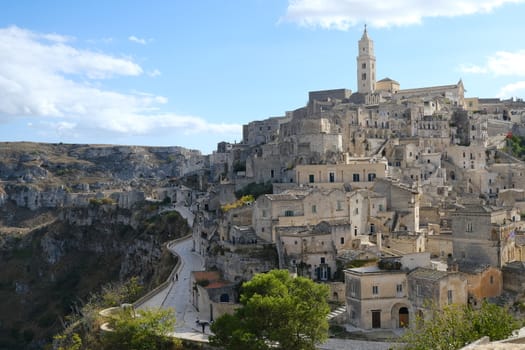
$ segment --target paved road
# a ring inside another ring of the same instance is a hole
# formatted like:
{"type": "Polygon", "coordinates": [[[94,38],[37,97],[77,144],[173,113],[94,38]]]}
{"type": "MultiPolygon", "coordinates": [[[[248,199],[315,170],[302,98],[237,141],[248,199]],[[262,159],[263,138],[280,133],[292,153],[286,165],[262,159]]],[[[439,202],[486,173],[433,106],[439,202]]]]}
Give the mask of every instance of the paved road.
{"type": "MultiPolygon", "coordinates": [[[[192,238],[187,239],[168,246],[168,249],[180,256],[181,264],[177,273],[179,279],[173,282],[166,288],[141,305],[140,308],[157,307],[170,308],[175,310],[177,322],[173,334],[175,337],[202,341],[207,341],[208,335],[202,333],[202,328],[196,323],[197,317],[197,312],[191,303],[191,296],[190,275],[191,271],[199,271],[204,270],[204,259],[199,255],[192,251],[192,238]]],[[[194,217],[193,213],[186,207],[178,205],[174,208],[188,221],[188,225],[192,228],[194,217]]],[[[210,329],[207,329],[208,334],[210,329]]]]}
{"type": "Polygon", "coordinates": [[[175,333],[186,333],[190,331],[199,330],[199,326],[196,324],[197,316],[197,312],[191,304],[191,294],[190,275],[191,271],[199,271],[204,269],[204,262],[201,256],[191,251],[192,245],[192,240],[190,238],[169,248],[172,251],[178,254],[181,258],[181,266],[178,273],[178,280],[172,284],[162,304],[162,307],[175,309],[177,322],[175,333]]]}

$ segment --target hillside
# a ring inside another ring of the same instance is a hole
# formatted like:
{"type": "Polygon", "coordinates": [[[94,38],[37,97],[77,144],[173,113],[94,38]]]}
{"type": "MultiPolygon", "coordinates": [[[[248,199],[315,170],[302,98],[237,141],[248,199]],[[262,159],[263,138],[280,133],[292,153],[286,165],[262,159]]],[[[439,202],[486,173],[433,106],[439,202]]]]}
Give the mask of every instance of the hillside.
{"type": "Polygon", "coordinates": [[[170,205],[171,198],[167,197],[164,202],[144,200],[156,193],[156,189],[170,186],[166,177],[178,177],[193,166],[193,162],[202,161],[201,154],[175,147],[169,148],[18,143],[0,143],[0,285],[0,349],[16,349],[39,348],[49,341],[49,337],[61,329],[65,316],[108,283],[124,282],[135,276],[147,290],[166,278],[175,262],[173,257],[164,247],[165,242],[190,233],[186,223],[175,211],[160,211],[163,203],[170,205]]]}

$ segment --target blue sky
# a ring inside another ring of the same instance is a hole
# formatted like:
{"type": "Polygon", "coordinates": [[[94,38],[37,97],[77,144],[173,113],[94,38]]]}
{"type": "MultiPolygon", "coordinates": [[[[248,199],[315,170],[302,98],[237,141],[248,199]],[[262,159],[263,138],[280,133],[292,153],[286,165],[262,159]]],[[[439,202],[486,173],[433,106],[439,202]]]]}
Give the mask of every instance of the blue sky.
{"type": "Polygon", "coordinates": [[[73,1],[69,0],[17,0],[0,3],[0,141],[21,141],[155,145],[178,145],[211,153],[219,141],[239,142],[242,137],[242,124],[283,114],[306,104],[308,91],[337,88],[355,89],[357,44],[366,22],[370,38],[374,39],[378,78],[389,77],[398,80],[403,88],[451,84],[463,79],[469,97],[525,97],[525,0],[444,0],[428,1],[406,0],[373,1],[367,0],[152,0],[148,1],[116,0],[73,1]]]}

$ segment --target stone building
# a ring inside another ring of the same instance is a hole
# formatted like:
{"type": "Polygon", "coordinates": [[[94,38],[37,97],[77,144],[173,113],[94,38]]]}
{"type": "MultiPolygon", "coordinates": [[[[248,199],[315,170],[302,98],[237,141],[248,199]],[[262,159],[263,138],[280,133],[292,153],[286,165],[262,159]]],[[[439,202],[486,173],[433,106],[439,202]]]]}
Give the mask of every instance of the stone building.
{"type": "MultiPolygon", "coordinates": [[[[283,268],[287,268],[301,276],[305,276],[317,281],[326,281],[332,279],[332,276],[336,269],[336,262],[337,250],[334,243],[334,236],[338,236],[337,231],[340,230],[350,232],[349,227],[333,226],[325,222],[323,222],[312,228],[302,227],[281,227],[277,229],[278,243],[283,268]]],[[[341,232],[344,241],[345,232],[341,232]]]]}
{"type": "Polygon", "coordinates": [[[347,159],[345,163],[335,164],[303,165],[297,165],[295,168],[295,182],[299,185],[305,185],[324,188],[342,188],[347,185],[358,188],[371,188],[376,178],[380,179],[385,178],[388,171],[388,166],[386,160],[370,158],[354,158],[352,159],[347,159]]]}
{"type": "Polygon", "coordinates": [[[255,146],[272,142],[277,140],[279,134],[280,126],[283,123],[289,121],[290,117],[288,116],[282,116],[280,117],[273,117],[260,121],[253,121],[243,126],[243,144],[255,146]]]}
{"type": "Polygon", "coordinates": [[[429,317],[428,311],[433,307],[440,309],[449,304],[467,304],[468,298],[467,279],[461,273],[441,271],[421,267],[409,272],[407,278],[409,301],[411,303],[414,314],[423,317],[429,317]]]}
{"type": "Polygon", "coordinates": [[[487,265],[481,265],[464,262],[458,265],[458,271],[464,274],[467,280],[467,284],[469,304],[476,305],[487,298],[496,297],[501,295],[503,288],[503,279],[501,269],[487,265]]]}
{"type": "Polygon", "coordinates": [[[391,329],[403,327],[409,325],[409,321],[410,305],[407,300],[407,281],[406,272],[400,269],[394,270],[389,270],[381,269],[377,266],[370,266],[345,270],[347,309],[350,323],[355,326],[362,329],[383,328],[391,329]]]}
{"type": "Polygon", "coordinates": [[[482,205],[471,204],[469,205],[459,206],[457,210],[451,214],[452,226],[453,254],[456,260],[463,260],[473,262],[479,264],[486,264],[500,268],[505,264],[516,260],[516,255],[515,238],[519,228],[520,222],[520,217],[502,208],[495,208],[482,205]]]}
{"type": "Polygon", "coordinates": [[[400,88],[400,84],[396,81],[387,77],[376,82],[376,91],[383,92],[393,93],[394,94],[398,92],[400,88]]]}
{"type": "Polygon", "coordinates": [[[387,211],[387,201],[385,196],[366,189],[359,189],[348,193],[349,213],[350,223],[351,223],[354,236],[374,234],[378,232],[389,233],[393,228],[388,224],[392,224],[391,215],[392,213],[387,211]]]}
{"type": "Polygon", "coordinates": [[[402,183],[388,179],[377,179],[374,183],[373,188],[374,192],[378,193],[385,196],[387,200],[387,210],[396,212],[395,222],[392,224],[393,230],[399,230],[419,233],[419,216],[420,194],[416,187],[409,187],[402,183]]]}
{"type": "Polygon", "coordinates": [[[418,88],[408,89],[402,89],[397,92],[393,97],[397,100],[403,100],[407,99],[420,98],[443,97],[449,100],[454,107],[461,107],[465,105],[464,96],[465,89],[462,80],[459,80],[457,84],[438,86],[418,88]]]}
{"type": "Polygon", "coordinates": [[[190,285],[192,288],[191,301],[198,313],[198,319],[202,321],[205,320],[209,322],[213,322],[217,318],[227,313],[231,315],[237,306],[235,303],[238,298],[236,284],[222,279],[219,271],[193,271],[190,276],[190,285]]]}
{"type": "Polygon", "coordinates": [[[519,296],[524,296],[525,290],[525,262],[521,261],[515,261],[509,263],[502,267],[503,287],[504,290],[517,294],[519,296]]]}
{"type": "Polygon", "coordinates": [[[409,291],[407,279],[407,272],[422,266],[431,266],[428,253],[419,254],[409,254],[399,257],[383,258],[374,266],[355,268],[345,270],[346,302],[350,323],[358,328],[369,329],[377,328],[394,329],[404,327],[408,327],[413,316],[412,306],[409,301],[409,291]]]}

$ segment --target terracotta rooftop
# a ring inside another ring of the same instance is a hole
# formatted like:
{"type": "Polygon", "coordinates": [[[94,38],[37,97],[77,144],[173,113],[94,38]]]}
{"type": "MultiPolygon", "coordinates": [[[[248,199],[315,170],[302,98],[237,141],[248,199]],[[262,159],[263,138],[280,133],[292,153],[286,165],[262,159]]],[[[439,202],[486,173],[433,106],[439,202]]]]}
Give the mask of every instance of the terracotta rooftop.
{"type": "Polygon", "coordinates": [[[211,282],[216,281],[221,279],[220,272],[218,271],[192,271],[195,281],[200,281],[207,280],[211,282]]]}

